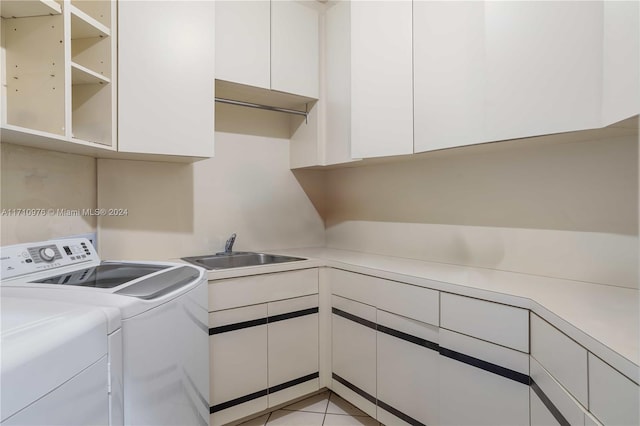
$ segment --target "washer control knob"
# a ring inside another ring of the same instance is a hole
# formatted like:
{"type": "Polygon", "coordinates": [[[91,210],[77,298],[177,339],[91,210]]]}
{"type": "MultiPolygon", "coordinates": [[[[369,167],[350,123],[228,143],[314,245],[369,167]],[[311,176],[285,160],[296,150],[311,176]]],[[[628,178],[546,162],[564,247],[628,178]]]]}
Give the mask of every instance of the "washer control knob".
{"type": "Polygon", "coordinates": [[[41,258],[45,261],[49,262],[53,260],[54,260],[56,254],[54,250],[51,248],[41,248],[39,252],[41,258]]]}

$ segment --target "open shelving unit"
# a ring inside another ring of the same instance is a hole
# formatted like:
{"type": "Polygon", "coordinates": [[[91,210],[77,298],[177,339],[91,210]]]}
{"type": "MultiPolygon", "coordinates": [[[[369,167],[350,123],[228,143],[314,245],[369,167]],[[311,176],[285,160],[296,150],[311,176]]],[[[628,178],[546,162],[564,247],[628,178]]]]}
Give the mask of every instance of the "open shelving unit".
{"type": "Polygon", "coordinates": [[[3,0],[0,11],[2,16],[2,66],[3,70],[2,93],[2,141],[27,144],[42,147],[50,139],[50,149],[68,150],[70,144],[116,151],[116,75],[115,2],[108,0],[3,0]]]}

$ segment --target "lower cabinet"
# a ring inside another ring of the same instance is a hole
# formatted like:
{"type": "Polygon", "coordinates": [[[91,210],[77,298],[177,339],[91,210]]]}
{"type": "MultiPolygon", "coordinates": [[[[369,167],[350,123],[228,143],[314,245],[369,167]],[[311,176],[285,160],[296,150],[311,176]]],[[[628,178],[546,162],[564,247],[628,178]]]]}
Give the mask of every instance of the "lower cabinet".
{"type": "Polygon", "coordinates": [[[588,416],[577,400],[567,391],[537,362],[535,358],[530,357],[530,374],[531,378],[530,391],[530,424],[533,426],[546,426],[557,425],[561,426],[574,425],[586,425],[586,416],[588,416]]]}
{"type": "Polygon", "coordinates": [[[332,299],[332,389],[341,396],[372,417],[376,418],[376,307],[357,302],[334,295],[332,299]]]}
{"type": "Polygon", "coordinates": [[[224,425],[313,392],[319,390],[319,341],[318,274],[317,270],[304,270],[285,273],[211,281],[209,291],[209,308],[214,310],[209,312],[210,358],[210,426],[224,425]],[[212,296],[229,291],[231,296],[211,303],[212,296]],[[244,301],[248,306],[238,306],[244,301]]]}
{"type": "Polygon", "coordinates": [[[505,425],[512,426],[529,424],[529,355],[515,350],[446,330],[440,329],[440,400],[439,425],[505,425]]]}
{"type": "Polygon", "coordinates": [[[268,407],[267,389],[268,379],[268,357],[267,304],[251,306],[210,313],[209,321],[210,331],[210,400],[211,426],[222,425],[255,412],[260,412],[268,407]]]}
{"type": "Polygon", "coordinates": [[[268,385],[269,389],[268,400],[268,406],[272,407],[319,389],[318,294],[292,299],[268,303],[268,385]]]}
{"type": "Polygon", "coordinates": [[[415,320],[378,310],[377,318],[377,419],[382,423],[388,425],[410,424],[415,425],[439,425],[438,409],[439,393],[439,376],[438,328],[415,320]]]}

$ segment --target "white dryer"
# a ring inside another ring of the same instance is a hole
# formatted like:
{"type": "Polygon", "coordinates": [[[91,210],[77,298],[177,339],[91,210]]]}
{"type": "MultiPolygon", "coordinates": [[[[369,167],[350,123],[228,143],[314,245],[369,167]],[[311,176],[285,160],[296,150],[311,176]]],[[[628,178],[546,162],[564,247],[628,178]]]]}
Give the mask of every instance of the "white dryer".
{"type": "Polygon", "coordinates": [[[124,425],[209,425],[209,373],[208,298],[206,272],[202,268],[167,262],[102,262],[87,239],[67,239],[3,247],[1,260],[2,296],[26,296],[50,300],[67,301],[84,305],[118,308],[121,316],[122,350],[122,389],[124,396],[124,425]]]}
{"type": "Polygon", "coordinates": [[[79,425],[106,425],[110,424],[109,377],[107,373],[110,360],[108,352],[107,317],[103,309],[58,302],[6,296],[3,294],[0,300],[1,343],[0,372],[1,383],[0,404],[0,424],[5,425],[47,425],[56,426],[79,425]]]}

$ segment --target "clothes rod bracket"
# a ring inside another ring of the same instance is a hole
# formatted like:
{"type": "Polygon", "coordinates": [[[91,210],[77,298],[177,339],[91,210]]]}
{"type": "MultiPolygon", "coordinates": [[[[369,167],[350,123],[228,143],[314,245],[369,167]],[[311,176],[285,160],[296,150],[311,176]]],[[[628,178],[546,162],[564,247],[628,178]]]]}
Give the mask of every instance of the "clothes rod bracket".
{"type": "Polygon", "coordinates": [[[272,106],[257,104],[253,103],[222,98],[215,97],[215,102],[233,105],[253,108],[266,110],[296,115],[305,116],[305,123],[309,122],[308,121],[308,112],[307,110],[308,106],[309,105],[305,104],[305,111],[301,111],[292,109],[276,107],[272,106]]]}

